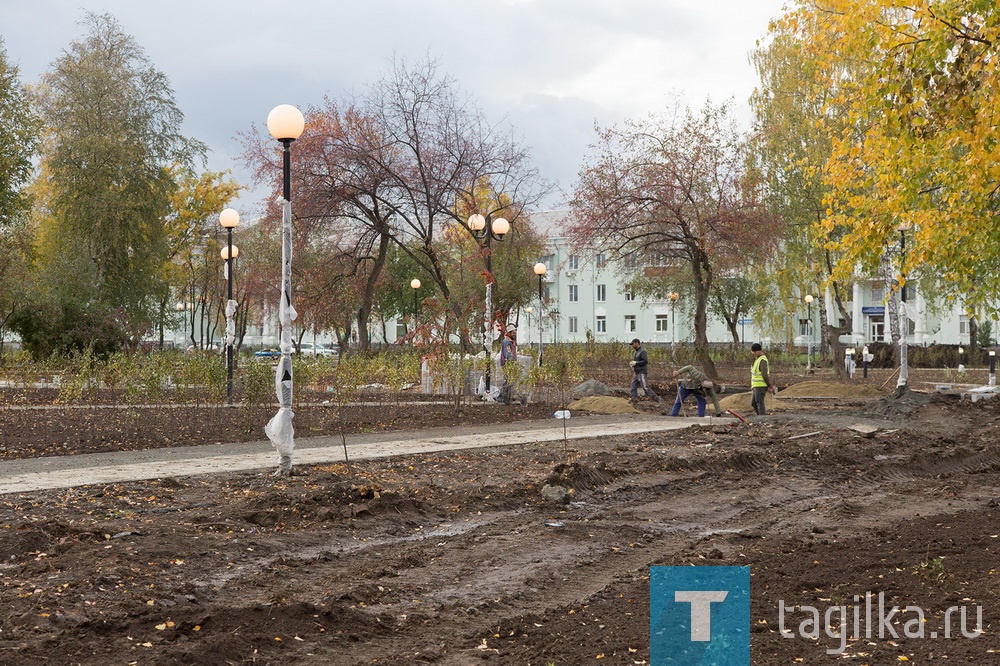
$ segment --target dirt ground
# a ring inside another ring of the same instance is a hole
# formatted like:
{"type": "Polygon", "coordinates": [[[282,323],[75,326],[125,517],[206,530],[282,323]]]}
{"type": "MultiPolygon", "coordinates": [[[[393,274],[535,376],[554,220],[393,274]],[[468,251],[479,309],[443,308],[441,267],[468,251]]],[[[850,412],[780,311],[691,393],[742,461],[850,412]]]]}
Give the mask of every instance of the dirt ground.
{"type": "MultiPolygon", "coordinates": [[[[752,664],[998,664],[1000,589],[996,582],[1000,535],[1000,404],[926,395],[891,401],[847,395],[787,398],[775,415],[742,423],[660,434],[539,444],[385,460],[306,468],[302,475],[280,480],[265,472],[202,476],[0,496],[0,664],[365,664],[514,665],[649,664],[649,566],[654,565],[747,565],[751,567],[752,664]],[[809,639],[802,606],[863,608],[866,593],[882,594],[886,605],[921,607],[925,621],[908,624],[916,611],[871,630],[809,639]],[[543,498],[544,485],[571,490],[564,505],[543,498]],[[950,614],[950,638],[943,638],[947,608],[967,607],[966,625],[950,614]],[[967,638],[976,627],[976,608],[982,608],[982,636],[967,638]]],[[[209,410],[222,416],[209,427],[205,408],[22,410],[0,409],[3,453],[7,458],[220,441],[240,431],[240,409],[209,410]]],[[[356,428],[374,430],[541,417],[554,406],[477,406],[456,417],[454,409],[388,403],[364,410],[356,428]]]]}

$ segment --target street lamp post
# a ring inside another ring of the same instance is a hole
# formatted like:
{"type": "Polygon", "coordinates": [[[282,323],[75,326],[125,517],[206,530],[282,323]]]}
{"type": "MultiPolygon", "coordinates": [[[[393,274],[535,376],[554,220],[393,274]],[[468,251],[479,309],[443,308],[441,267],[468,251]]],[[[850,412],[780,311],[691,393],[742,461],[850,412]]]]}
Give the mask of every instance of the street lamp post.
{"type": "Polygon", "coordinates": [[[807,365],[806,372],[809,373],[812,367],[811,363],[813,335],[813,325],[811,311],[811,307],[814,297],[810,294],[806,294],[804,300],[807,305],[807,316],[808,322],[807,333],[808,337],[807,346],[807,365]]]}
{"type": "Polygon", "coordinates": [[[421,286],[421,280],[415,278],[410,281],[410,286],[413,291],[413,306],[414,328],[416,332],[418,316],[418,292],[421,286]]]}
{"type": "Polygon", "coordinates": [[[510,231],[510,223],[503,217],[490,220],[488,216],[484,216],[480,214],[474,214],[468,218],[468,227],[476,239],[485,239],[486,284],[486,309],[484,321],[483,347],[486,352],[487,362],[485,372],[485,384],[484,400],[490,395],[492,355],[492,345],[494,332],[493,311],[493,285],[495,281],[492,272],[491,249],[492,240],[502,241],[504,235],[510,231]]]}
{"type": "Polygon", "coordinates": [[[672,360],[676,363],[676,352],[675,348],[676,340],[676,320],[675,315],[676,305],[680,295],[677,292],[671,291],[667,295],[671,303],[671,352],[672,360]]]}
{"type": "Polygon", "coordinates": [[[304,116],[295,106],[284,104],[273,108],[267,119],[267,126],[271,135],[283,145],[282,175],[283,189],[280,201],[282,208],[282,277],[279,310],[281,356],[276,372],[276,388],[279,405],[278,413],[266,424],[265,432],[279,453],[279,467],[275,474],[286,476],[291,475],[294,440],[292,401],[293,390],[291,322],[298,316],[291,302],[292,222],[291,199],[291,161],[290,146],[304,131],[304,116]]]}
{"type": "Polygon", "coordinates": [[[538,366],[542,367],[542,330],[543,320],[542,316],[544,299],[543,298],[543,278],[547,271],[546,263],[539,262],[534,265],[533,270],[538,277],[538,290],[539,308],[538,325],[539,329],[538,336],[538,366]]]}
{"type": "Polygon", "coordinates": [[[225,270],[227,282],[227,301],[225,309],[226,321],[226,351],[227,373],[227,402],[231,407],[233,403],[233,345],[235,341],[235,319],[236,304],[233,298],[233,261],[238,255],[238,249],[233,245],[232,240],[233,229],[239,224],[239,213],[230,207],[221,212],[219,218],[220,224],[227,232],[227,243],[221,253],[225,263],[225,270]]]}

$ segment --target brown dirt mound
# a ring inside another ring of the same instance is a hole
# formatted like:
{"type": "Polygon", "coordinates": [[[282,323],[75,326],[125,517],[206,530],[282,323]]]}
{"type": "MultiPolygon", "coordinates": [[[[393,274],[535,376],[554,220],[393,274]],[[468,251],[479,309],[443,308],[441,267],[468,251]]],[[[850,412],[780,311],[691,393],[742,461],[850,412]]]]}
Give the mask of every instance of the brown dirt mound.
{"type": "Polygon", "coordinates": [[[622,398],[607,396],[589,396],[570,403],[567,407],[571,412],[577,410],[583,410],[598,414],[618,414],[639,413],[639,410],[632,405],[629,400],[622,398]]]}

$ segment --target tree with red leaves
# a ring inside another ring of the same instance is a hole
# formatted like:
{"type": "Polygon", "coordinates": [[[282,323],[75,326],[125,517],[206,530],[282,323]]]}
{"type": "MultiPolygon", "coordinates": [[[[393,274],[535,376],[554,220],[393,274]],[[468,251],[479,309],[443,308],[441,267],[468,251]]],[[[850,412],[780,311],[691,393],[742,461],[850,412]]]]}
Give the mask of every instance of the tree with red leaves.
{"type": "MultiPolygon", "coordinates": [[[[434,62],[411,67],[397,61],[389,73],[373,85],[366,96],[355,102],[339,103],[327,100],[322,107],[307,111],[305,132],[295,143],[292,171],[296,224],[336,238],[339,249],[354,262],[352,273],[364,277],[357,313],[360,347],[368,347],[369,320],[391,244],[407,254],[433,283],[458,320],[463,306],[452,297],[451,277],[445,272],[440,239],[442,231],[448,224],[466,225],[459,203],[473,199],[473,189],[485,179],[500,200],[520,211],[539,200],[546,188],[529,162],[528,151],[497,125],[490,125],[471,101],[460,96],[452,78],[439,76],[434,62]]],[[[273,145],[255,133],[245,138],[247,161],[257,169],[258,178],[278,180],[273,145]]]]}
{"type": "Polygon", "coordinates": [[[637,257],[637,277],[648,286],[647,295],[683,290],[692,293],[695,342],[698,359],[708,375],[718,377],[709,353],[707,334],[707,308],[714,281],[722,275],[759,269],[777,240],[778,223],[766,214],[761,203],[759,185],[747,168],[747,142],[731,118],[727,105],[713,106],[710,102],[698,113],[676,107],[672,115],[628,122],[621,128],[598,129],[597,155],[583,166],[573,200],[575,216],[568,234],[579,247],[604,249],[613,258],[637,257]]]}

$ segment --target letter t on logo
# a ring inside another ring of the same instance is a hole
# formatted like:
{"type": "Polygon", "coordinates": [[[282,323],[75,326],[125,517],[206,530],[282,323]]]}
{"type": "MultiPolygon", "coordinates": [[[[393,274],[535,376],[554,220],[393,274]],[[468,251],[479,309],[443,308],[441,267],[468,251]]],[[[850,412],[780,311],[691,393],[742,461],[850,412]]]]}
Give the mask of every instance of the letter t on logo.
{"type": "Polygon", "coordinates": [[[711,640],[711,603],[724,601],[728,595],[728,591],[690,591],[676,590],[673,601],[680,603],[691,603],[691,642],[707,642],[711,640]]]}

